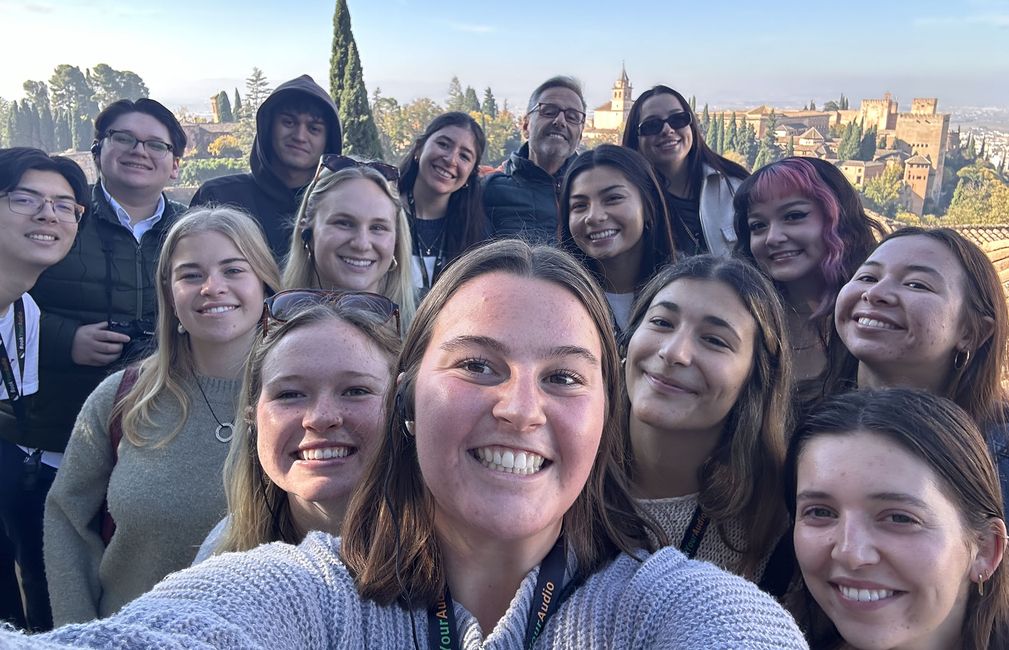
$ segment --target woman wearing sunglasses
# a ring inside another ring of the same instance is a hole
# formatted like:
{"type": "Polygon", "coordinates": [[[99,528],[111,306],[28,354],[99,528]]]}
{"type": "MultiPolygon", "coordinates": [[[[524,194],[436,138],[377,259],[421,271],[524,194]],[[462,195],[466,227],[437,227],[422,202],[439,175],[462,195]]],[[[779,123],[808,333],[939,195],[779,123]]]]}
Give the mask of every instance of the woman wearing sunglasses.
{"type": "Polygon", "coordinates": [[[637,516],[624,482],[619,360],[605,300],[591,277],[568,254],[507,239],[474,250],[449,267],[424,301],[404,342],[396,391],[386,399],[386,431],[343,520],[342,539],[313,532],[297,547],[278,543],[212,559],[167,580],[112,619],[66,628],[32,640],[0,632],[0,642],[132,647],[319,648],[658,648],[741,647],[759,649],[807,647],[790,616],[756,587],[709,564],[690,561],[673,548],[652,552],[650,526],[637,516]]]}
{"type": "Polygon", "coordinates": [[[45,507],[44,552],[55,624],[62,624],[109,616],[168,574],[191,564],[197,546],[226,510],[221,474],[234,427],[238,378],[255,335],[265,294],[279,285],[279,272],[258,225],[246,214],[228,207],[192,209],[168,230],[156,271],[156,289],[158,301],[157,351],[134,367],[108,377],[87,399],[77,421],[45,507]]]}
{"type": "Polygon", "coordinates": [[[464,251],[490,237],[489,223],[484,216],[478,170],[486,142],[483,130],[467,113],[449,112],[436,117],[415,141],[400,165],[399,192],[404,199],[412,234],[414,279],[418,289],[424,293],[428,291],[445,266],[464,251]]]}
{"type": "Polygon", "coordinates": [[[652,164],[663,186],[671,220],[671,226],[677,250],[687,255],[706,253],[727,256],[731,254],[736,238],[733,226],[733,197],[736,187],[749,175],[745,168],[715,153],[705,143],[692,110],[683,96],[668,86],[658,85],[641,94],[631,108],[625,126],[622,145],[639,152],[652,164]]]}
{"type": "Polygon", "coordinates": [[[237,411],[248,415],[237,422],[235,438],[225,465],[224,478],[229,514],[209,535],[195,560],[199,562],[212,552],[244,551],[272,541],[299,544],[310,530],[322,530],[337,536],[349,498],[381,438],[382,405],[393,378],[401,340],[392,320],[397,307],[381,295],[349,292],[337,294],[297,290],[279,293],[266,300],[264,336],[252,345],[237,411]]]}
{"type": "Polygon", "coordinates": [[[322,157],[316,177],[306,190],[295,223],[283,277],[283,286],[288,289],[317,288],[326,290],[365,291],[385,296],[398,305],[404,322],[409,323],[416,307],[415,289],[411,260],[411,240],[409,226],[396,189],[399,176],[397,168],[378,162],[363,162],[346,156],[327,154],[322,157]]]}

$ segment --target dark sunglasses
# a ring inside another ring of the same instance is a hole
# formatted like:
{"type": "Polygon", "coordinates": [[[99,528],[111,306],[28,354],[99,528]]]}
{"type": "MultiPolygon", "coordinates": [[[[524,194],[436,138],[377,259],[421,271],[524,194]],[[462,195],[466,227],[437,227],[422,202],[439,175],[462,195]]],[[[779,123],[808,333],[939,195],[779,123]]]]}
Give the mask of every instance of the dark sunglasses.
{"type": "Polygon", "coordinates": [[[280,292],[265,299],[261,322],[263,336],[267,336],[270,319],[279,322],[285,322],[308,306],[328,303],[357,310],[378,318],[383,323],[387,323],[390,319],[395,318],[397,335],[401,332],[400,314],[398,305],[385,296],[369,292],[337,291],[310,289],[294,289],[280,292]]]}
{"type": "Polygon", "coordinates": [[[399,171],[397,167],[383,163],[379,161],[363,161],[339,154],[324,154],[320,160],[320,165],[316,175],[316,181],[323,167],[333,172],[338,172],[344,169],[355,167],[368,167],[378,172],[388,181],[392,183],[397,183],[399,179],[399,171]]]}
{"type": "Polygon", "coordinates": [[[664,119],[656,117],[651,117],[641,122],[638,126],[638,136],[651,136],[658,135],[662,130],[664,125],[668,124],[672,130],[680,129],[691,124],[691,114],[686,111],[672,113],[664,119]]]}

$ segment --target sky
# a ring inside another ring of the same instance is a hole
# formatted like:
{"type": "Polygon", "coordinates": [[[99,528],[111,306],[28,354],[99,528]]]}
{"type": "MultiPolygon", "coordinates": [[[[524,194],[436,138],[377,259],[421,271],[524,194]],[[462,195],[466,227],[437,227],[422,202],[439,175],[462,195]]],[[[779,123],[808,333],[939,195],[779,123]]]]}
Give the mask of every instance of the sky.
{"type": "MultiPolygon", "coordinates": [[[[813,1],[745,2],[506,0],[502,2],[385,0],[347,0],[367,86],[403,102],[427,95],[442,104],[452,75],[479,92],[489,85],[498,99],[521,105],[539,82],[556,74],[571,74],[582,81],[590,108],[606,102],[623,63],[637,93],[662,82],[714,106],[733,109],[765,103],[794,108],[814,99],[818,105],[843,93],[853,102],[890,91],[905,110],[914,96],[938,97],[940,110],[955,106],[1009,106],[1009,0],[850,0],[842,4],[813,1]]],[[[222,89],[242,91],[253,66],[261,68],[272,86],[307,72],[327,89],[334,0],[146,0],[0,0],[0,98],[19,99],[26,79],[48,80],[57,64],[69,63],[86,69],[102,62],[141,75],[154,97],[172,108],[183,106],[193,113],[209,112],[209,97],[222,89]]]]}

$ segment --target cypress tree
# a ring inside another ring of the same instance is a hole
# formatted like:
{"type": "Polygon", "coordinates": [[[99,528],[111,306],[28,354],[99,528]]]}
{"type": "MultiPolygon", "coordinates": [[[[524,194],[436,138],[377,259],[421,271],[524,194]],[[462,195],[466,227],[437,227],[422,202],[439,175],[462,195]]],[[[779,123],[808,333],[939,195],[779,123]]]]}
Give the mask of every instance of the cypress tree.
{"type": "Polygon", "coordinates": [[[230,101],[226,92],[222,90],[217,96],[216,101],[218,109],[218,116],[221,123],[229,123],[235,121],[230,101]]]}
{"type": "Polygon", "coordinates": [[[794,136],[790,136],[784,153],[784,157],[791,157],[795,155],[794,142],[794,136]]]}
{"type": "Polygon", "coordinates": [[[466,100],[465,93],[457,76],[453,76],[449,84],[448,93],[446,104],[447,111],[466,111],[466,100]]]}
{"type": "Polygon", "coordinates": [[[232,110],[233,116],[237,119],[241,119],[243,116],[243,107],[240,96],[239,91],[235,86],[232,105],[232,110]]]}
{"type": "Polygon", "coordinates": [[[377,128],[368,103],[368,98],[356,44],[351,41],[346,62],[346,76],[339,104],[339,116],[343,131],[343,153],[369,158],[381,158],[381,146],[377,128]]]}
{"type": "Polygon", "coordinates": [[[709,104],[705,103],[702,114],[701,119],[701,129],[703,134],[705,138],[709,138],[708,134],[711,126],[711,122],[708,105],[709,104]]]}
{"type": "Polygon", "coordinates": [[[737,132],[736,115],[734,111],[731,116],[731,121],[728,126],[726,134],[726,141],[724,147],[724,151],[734,151],[738,152],[737,132]]]}
{"type": "Polygon", "coordinates": [[[333,38],[331,50],[330,69],[330,94],[339,109],[343,93],[350,46],[355,43],[351,27],[351,19],[346,0],[337,0],[333,17],[333,38]]]}
{"type": "Polygon", "coordinates": [[[17,100],[13,100],[11,104],[7,117],[8,120],[7,125],[8,140],[7,145],[10,147],[18,146],[19,138],[18,131],[18,114],[19,108],[17,100]]]}
{"type": "Polygon", "coordinates": [[[58,111],[54,119],[55,123],[54,128],[54,151],[65,151],[71,148],[71,131],[67,113],[58,111]]]}
{"type": "Polygon", "coordinates": [[[480,103],[475,91],[471,86],[467,86],[465,93],[465,102],[464,107],[466,112],[480,112],[480,103]]]}
{"type": "Polygon", "coordinates": [[[485,90],[483,98],[483,102],[480,110],[484,113],[492,118],[496,118],[498,114],[498,107],[494,96],[491,87],[488,86],[485,90]]]}

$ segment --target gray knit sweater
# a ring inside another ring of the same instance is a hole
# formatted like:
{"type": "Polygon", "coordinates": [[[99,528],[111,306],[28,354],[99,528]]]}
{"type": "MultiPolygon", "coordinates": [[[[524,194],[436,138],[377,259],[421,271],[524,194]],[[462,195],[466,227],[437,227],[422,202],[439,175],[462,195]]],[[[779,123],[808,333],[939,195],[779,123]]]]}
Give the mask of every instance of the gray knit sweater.
{"type": "MultiPolygon", "coordinates": [[[[64,459],[47,499],[44,522],[44,555],[54,622],[58,625],[108,616],[173,572],[189,565],[205,535],[226,511],[222,477],[223,464],[229,448],[215,438],[217,423],[192,379],[182,383],[189,400],[189,417],[179,432],[167,445],[138,447],[123,439],[119,446],[119,460],[113,468],[108,424],[114,398],[122,377],[121,371],[104,380],[85,402],[68,443],[64,459]],[[101,506],[106,495],[117,529],[108,547],[104,547],[99,532],[101,506]]],[[[200,381],[218,419],[232,422],[240,381],[200,377],[200,381]]],[[[179,403],[166,393],[156,400],[153,416],[157,426],[141,428],[140,434],[150,439],[167,435],[182,417],[179,403]]]]}
{"type": "MultiPolygon", "coordinates": [[[[32,639],[10,632],[0,634],[0,647],[20,648],[73,647],[112,648],[268,648],[272,650],[413,648],[412,624],[422,648],[427,646],[427,616],[422,608],[411,613],[397,606],[382,606],[359,598],[347,569],[338,557],[339,539],[315,531],[298,547],[278,543],[262,546],[250,552],[223,554],[185,571],[175,573],[113,617],[81,626],[70,626],[32,639]]],[[[535,647],[577,650],[675,648],[774,650],[808,647],[789,614],[753,585],[710,564],[688,560],[675,549],[666,548],[642,561],[623,555],[584,582],[548,621],[535,647]]],[[[497,627],[485,636],[476,619],[457,603],[455,609],[462,649],[522,649],[527,617],[539,568],[529,572],[497,627]]]]}

